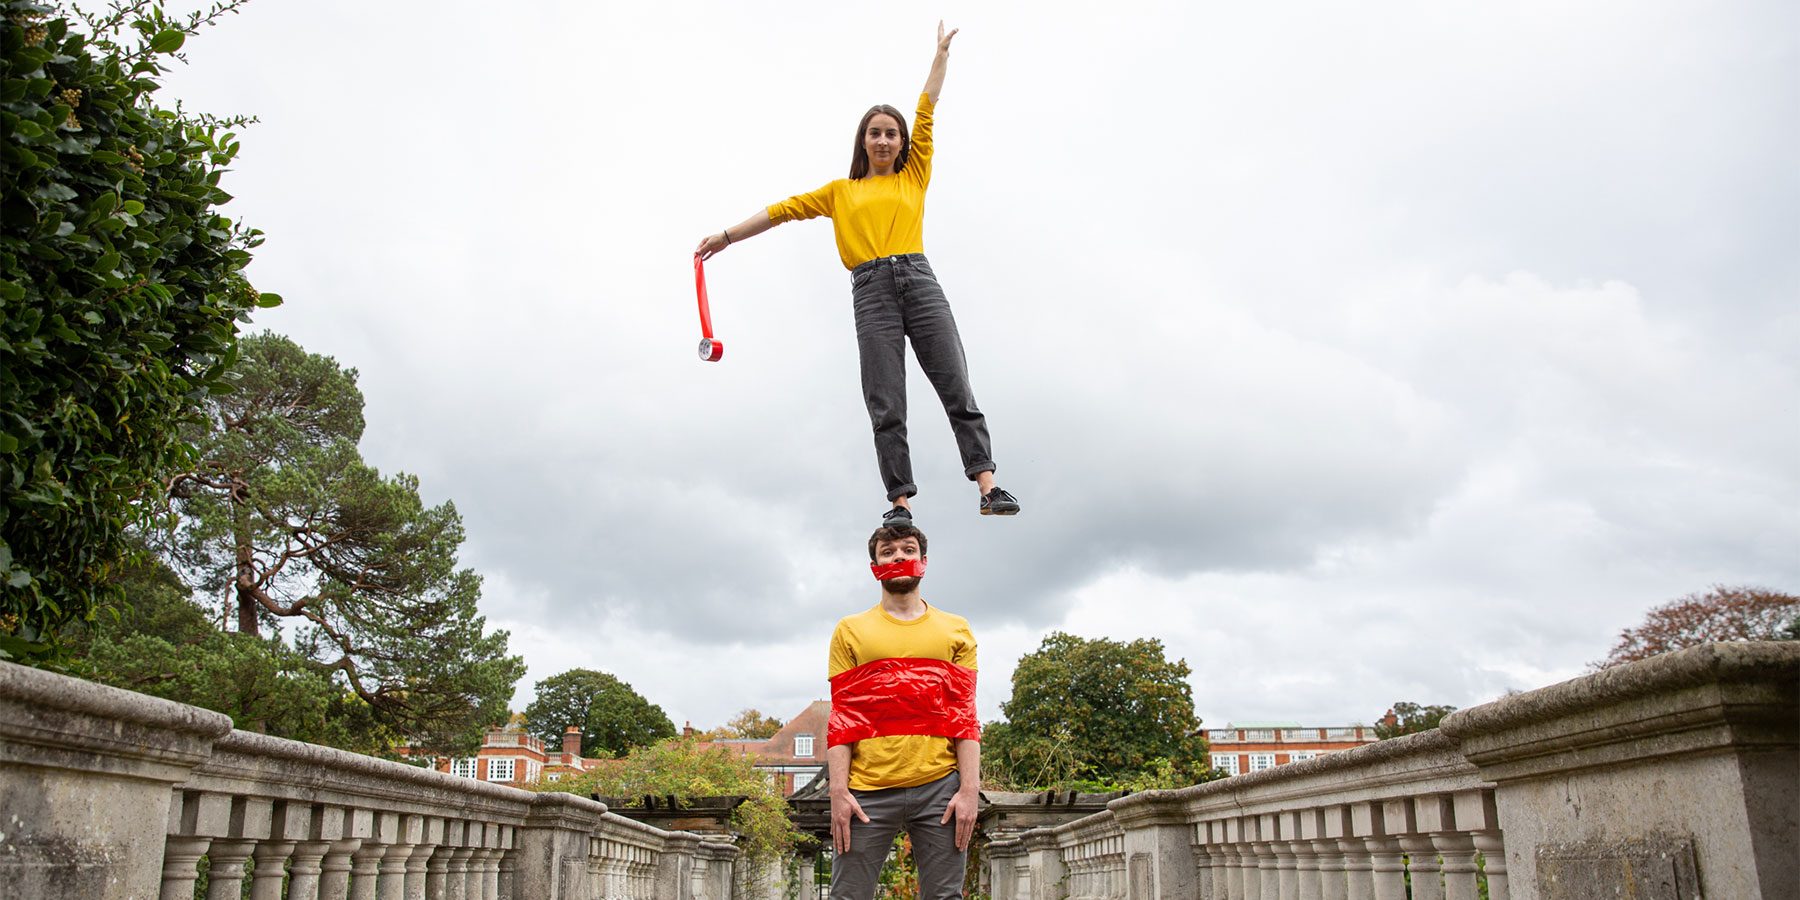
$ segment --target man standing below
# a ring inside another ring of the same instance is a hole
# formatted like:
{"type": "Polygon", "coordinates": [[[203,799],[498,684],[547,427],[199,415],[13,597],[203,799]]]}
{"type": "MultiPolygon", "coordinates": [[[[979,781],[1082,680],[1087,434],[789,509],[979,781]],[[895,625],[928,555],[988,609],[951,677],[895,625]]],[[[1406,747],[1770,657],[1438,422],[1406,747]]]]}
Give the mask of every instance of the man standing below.
{"type": "Polygon", "coordinates": [[[830,897],[834,900],[868,900],[875,895],[880,871],[896,834],[903,827],[911,836],[921,900],[961,899],[967,850],[976,821],[980,780],[979,720],[975,712],[976,643],[965,619],[928,604],[918,590],[926,562],[926,535],[907,523],[880,527],[868,541],[871,566],[883,589],[880,604],[840,620],[829,643],[832,703],[827,752],[834,857],[830,897]]]}

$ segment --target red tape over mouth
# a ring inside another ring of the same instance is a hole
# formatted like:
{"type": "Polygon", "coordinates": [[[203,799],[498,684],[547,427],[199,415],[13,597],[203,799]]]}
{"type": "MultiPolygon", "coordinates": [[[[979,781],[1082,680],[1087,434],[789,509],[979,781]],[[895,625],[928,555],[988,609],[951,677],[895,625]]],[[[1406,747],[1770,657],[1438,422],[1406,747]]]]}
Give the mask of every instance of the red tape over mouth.
{"type": "Polygon", "coordinates": [[[926,562],[925,558],[901,560],[896,562],[883,564],[871,563],[870,568],[875,578],[882,581],[904,577],[921,577],[926,571],[926,562]]]}

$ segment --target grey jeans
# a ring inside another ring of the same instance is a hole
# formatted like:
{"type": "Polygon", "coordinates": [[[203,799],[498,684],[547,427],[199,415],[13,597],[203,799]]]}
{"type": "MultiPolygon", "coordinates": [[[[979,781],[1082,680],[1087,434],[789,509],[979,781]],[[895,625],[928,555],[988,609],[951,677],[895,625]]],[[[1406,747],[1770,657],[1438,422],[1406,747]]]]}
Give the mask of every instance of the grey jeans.
{"type": "Polygon", "coordinates": [[[898,831],[903,827],[911,837],[913,854],[919,870],[919,900],[955,900],[962,897],[967,852],[955,848],[955,821],[941,823],[947,807],[960,785],[960,775],[954,771],[944,777],[917,787],[851,792],[870,820],[867,824],[851,817],[850,852],[837,854],[833,860],[829,900],[869,900],[875,896],[880,873],[898,831]]]}
{"type": "Polygon", "coordinates": [[[921,367],[935,389],[949,419],[967,477],[972,480],[981,472],[995,470],[985,418],[977,406],[970,385],[962,342],[946,298],[923,254],[909,254],[878,258],[858,266],[852,271],[853,299],[863,392],[873,428],[877,459],[889,500],[916,494],[907,439],[906,370],[906,340],[910,340],[921,367]]]}

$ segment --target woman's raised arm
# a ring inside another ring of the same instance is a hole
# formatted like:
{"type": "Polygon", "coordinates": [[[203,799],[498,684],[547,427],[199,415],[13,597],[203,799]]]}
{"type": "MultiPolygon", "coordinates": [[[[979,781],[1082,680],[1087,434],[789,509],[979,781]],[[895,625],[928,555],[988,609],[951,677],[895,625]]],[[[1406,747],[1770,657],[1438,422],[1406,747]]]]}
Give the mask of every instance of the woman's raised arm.
{"type": "Polygon", "coordinates": [[[941,19],[938,25],[938,36],[936,52],[923,90],[934,106],[940,94],[946,71],[948,53],[951,42],[960,29],[951,29],[947,34],[941,19]]]}

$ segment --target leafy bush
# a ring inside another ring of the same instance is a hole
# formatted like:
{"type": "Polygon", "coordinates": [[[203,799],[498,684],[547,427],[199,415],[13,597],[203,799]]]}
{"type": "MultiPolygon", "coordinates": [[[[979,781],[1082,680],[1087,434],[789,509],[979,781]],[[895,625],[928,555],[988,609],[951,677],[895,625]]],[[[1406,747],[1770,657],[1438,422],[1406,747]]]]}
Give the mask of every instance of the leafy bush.
{"type": "Polygon", "coordinates": [[[237,323],[280,298],[252,290],[241,273],[261,235],[216,212],[229,198],[218,182],[239,149],[231,128],[243,124],[159,107],[151,100],[165,62],[197,30],[239,5],[231,2],[178,21],[147,0],[121,3],[104,16],[72,19],[57,7],[21,0],[0,0],[0,273],[0,657],[44,664],[58,659],[57,632],[69,622],[84,619],[108,594],[108,571],[127,555],[124,534],[156,476],[189,453],[178,432],[207,394],[230,391],[225,375],[236,358],[237,323]]]}

